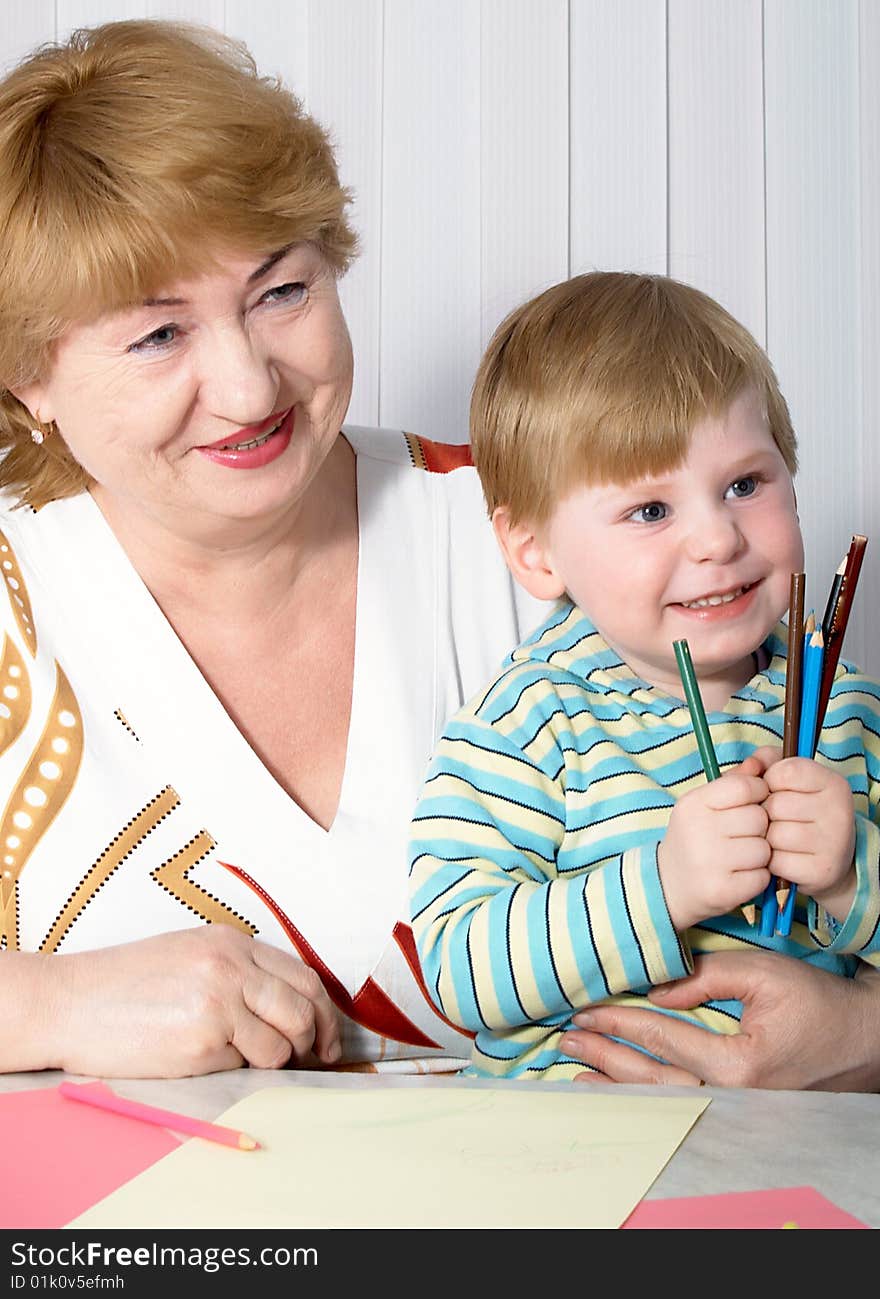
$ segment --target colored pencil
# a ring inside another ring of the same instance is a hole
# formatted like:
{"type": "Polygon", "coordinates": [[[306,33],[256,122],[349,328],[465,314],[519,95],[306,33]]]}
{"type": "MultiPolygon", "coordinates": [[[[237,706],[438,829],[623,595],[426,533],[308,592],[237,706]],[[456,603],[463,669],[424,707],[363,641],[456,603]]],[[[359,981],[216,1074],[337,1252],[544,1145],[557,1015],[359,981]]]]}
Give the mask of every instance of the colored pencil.
{"type": "Polygon", "coordinates": [[[796,756],[801,706],[802,672],[804,636],[805,573],[801,572],[791,574],[788,633],[788,653],[785,691],[783,745],[783,757],[796,756]]]}
{"type": "Polygon", "coordinates": [[[833,624],[842,589],[847,560],[847,556],[844,556],[835,573],[822,622],[823,637],[827,646],[831,638],[833,624]]]}
{"type": "MultiPolygon", "coordinates": [[[[778,930],[777,923],[778,915],[788,902],[790,886],[785,880],[778,878],[775,882],[775,906],[771,905],[766,917],[762,917],[761,935],[771,935],[778,930]],[[772,925],[770,922],[772,914],[772,925]]],[[[800,733],[800,720],[803,708],[803,689],[802,666],[808,644],[816,629],[815,613],[811,611],[805,622],[801,643],[801,678],[798,708],[799,723],[792,752],[788,752],[785,756],[802,756],[798,744],[800,733]]]]}
{"type": "Polygon", "coordinates": [[[677,664],[696,737],[701,760],[707,779],[711,781],[720,777],[720,772],[709,729],[687,640],[676,640],[673,644],[677,664]]]}
{"type": "Polygon", "coordinates": [[[825,649],[818,705],[816,739],[821,731],[823,724],[850,614],[868,538],[860,534],[854,534],[847,554],[843,576],[829,632],[825,637],[825,649]]]}
{"type": "Polygon", "coordinates": [[[255,1150],[260,1144],[253,1138],[242,1132],[220,1125],[137,1102],[119,1096],[111,1091],[95,1090],[88,1084],[75,1084],[64,1081],[59,1086],[58,1091],[68,1099],[186,1134],[196,1136],[242,1150],[255,1150]]]}
{"type": "MultiPolygon", "coordinates": [[[[812,758],[815,752],[818,729],[819,701],[825,653],[822,628],[818,627],[811,634],[804,653],[801,717],[798,740],[798,756],[812,758]]],[[[796,889],[792,886],[779,913],[777,932],[783,936],[790,936],[796,889]]]]}
{"type": "MultiPolygon", "coordinates": [[[[687,639],[673,641],[673,647],[696,738],[702,764],[707,780],[711,781],[720,777],[720,771],[700,693],[697,679],[687,639]]],[[[750,911],[744,906],[742,911],[749,924],[754,924],[754,907],[750,911]]]]}
{"type": "MultiPolygon", "coordinates": [[[[783,736],[783,757],[796,756],[801,704],[802,672],[804,636],[805,573],[791,573],[788,624],[788,646],[785,690],[783,736]]],[[[788,894],[788,886],[785,881],[771,878],[764,892],[762,900],[762,922],[761,931],[764,936],[771,936],[775,931],[778,908],[784,905],[788,894]]]]}
{"type": "Polygon", "coordinates": [[[801,712],[798,737],[797,756],[813,758],[815,754],[819,701],[825,650],[822,628],[817,627],[811,633],[804,650],[803,678],[801,712]]]}

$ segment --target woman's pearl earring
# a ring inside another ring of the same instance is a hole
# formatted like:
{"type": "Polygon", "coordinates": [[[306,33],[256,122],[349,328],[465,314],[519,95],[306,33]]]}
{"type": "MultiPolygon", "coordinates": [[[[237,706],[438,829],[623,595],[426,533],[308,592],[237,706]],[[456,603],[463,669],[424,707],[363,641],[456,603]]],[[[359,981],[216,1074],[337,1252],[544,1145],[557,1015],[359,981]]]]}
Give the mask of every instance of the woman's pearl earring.
{"type": "Polygon", "coordinates": [[[32,440],[35,444],[40,445],[45,441],[45,433],[39,428],[35,427],[31,429],[30,434],[32,440]]]}

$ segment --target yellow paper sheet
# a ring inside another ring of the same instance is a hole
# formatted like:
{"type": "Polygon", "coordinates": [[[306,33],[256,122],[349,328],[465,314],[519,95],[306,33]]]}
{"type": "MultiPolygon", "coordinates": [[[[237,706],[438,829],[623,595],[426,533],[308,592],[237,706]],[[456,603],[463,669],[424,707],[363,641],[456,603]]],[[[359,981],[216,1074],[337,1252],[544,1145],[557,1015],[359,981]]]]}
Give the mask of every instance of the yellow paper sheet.
{"type": "Polygon", "coordinates": [[[262,1149],[246,1152],[194,1138],[67,1225],[86,1228],[459,1228],[618,1228],[652,1184],[709,1101],[706,1096],[683,1097],[612,1095],[575,1087],[543,1090],[521,1088],[515,1083],[500,1087],[274,1087],[256,1092],[231,1108],[217,1121],[245,1132],[259,1140],[262,1149]]]}

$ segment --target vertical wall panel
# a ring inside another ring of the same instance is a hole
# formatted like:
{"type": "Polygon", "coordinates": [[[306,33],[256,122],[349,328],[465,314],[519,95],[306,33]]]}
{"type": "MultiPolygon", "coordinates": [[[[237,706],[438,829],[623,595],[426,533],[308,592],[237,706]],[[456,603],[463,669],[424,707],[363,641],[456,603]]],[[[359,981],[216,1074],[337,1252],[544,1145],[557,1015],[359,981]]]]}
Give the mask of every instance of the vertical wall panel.
{"type": "Polygon", "coordinates": [[[18,62],[44,41],[53,39],[55,34],[55,0],[4,0],[0,36],[0,75],[5,74],[18,62]]]}
{"type": "Polygon", "coordinates": [[[666,6],[663,0],[571,0],[570,102],[571,189],[570,196],[571,248],[571,274],[594,268],[665,272],[667,268],[666,6]]]}
{"type": "Polygon", "coordinates": [[[449,441],[466,441],[469,388],[480,354],[480,222],[479,7],[468,0],[386,0],[382,264],[382,331],[380,407],[381,422],[449,441]]]}
{"type": "Polygon", "coordinates": [[[309,47],[311,6],[308,0],[289,0],[283,5],[256,3],[251,0],[225,0],[224,30],[230,35],[245,42],[262,74],[277,76],[308,106],[309,90],[310,51],[309,47]]]}
{"type": "Polygon", "coordinates": [[[518,303],[568,275],[568,0],[483,0],[481,51],[481,238],[482,284],[481,342],[484,346],[503,316],[518,303]]]}
{"type": "Polygon", "coordinates": [[[192,22],[222,28],[224,16],[224,0],[57,0],[57,26],[60,37],[75,28],[96,25],[112,21],[141,18],[160,18],[192,22]]]}
{"type": "Polygon", "coordinates": [[[669,98],[669,273],[706,291],[722,303],[764,344],[765,336],[763,86],[761,0],[670,0],[668,50],[669,98]]]}
{"type": "MultiPolygon", "coordinates": [[[[859,391],[858,11],[854,0],[767,0],[765,7],[765,62],[767,181],[768,348],[790,406],[800,443],[802,468],[798,478],[800,514],[807,541],[807,607],[823,608],[834,570],[854,531],[866,531],[858,489],[861,478],[861,401],[859,391]]],[[[864,658],[863,603],[859,600],[844,652],[864,658]]]]}
{"type": "Polygon", "coordinates": [[[859,299],[861,332],[860,361],[862,464],[863,471],[851,497],[861,498],[859,515],[864,521],[863,529],[869,541],[858,589],[856,634],[862,633],[864,646],[847,638],[846,652],[858,658],[875,676],[880,676],[880,67],[880,7],[875,0],[861,0],[859,31],[860,60],[859,79],[860,194],[861,198],[859,299]]]}
{"type": "Polygon", "coordinates": [[[113,21],[137,19],[151,15],[147,6],[138,0],[58,0],[55,6],[57,17],[57,33],[59,39],[64,39],[70,31],[83,27],[90,27],[113,21]]]}
{"type": "Polygon", "coordinates": [[[351,423],[372,424],[379,423],[379,390],[382,167],[383,31],[383,0],[363,0],[354,8],[348,0],[313,0],[309,107],[316,117],[329,126],[336,143],[337,158],[342,182],[353,190],[352,222],[359,234],[362,253],[339,287],[354,346],[355,378],[349,417],[351,423]]]}

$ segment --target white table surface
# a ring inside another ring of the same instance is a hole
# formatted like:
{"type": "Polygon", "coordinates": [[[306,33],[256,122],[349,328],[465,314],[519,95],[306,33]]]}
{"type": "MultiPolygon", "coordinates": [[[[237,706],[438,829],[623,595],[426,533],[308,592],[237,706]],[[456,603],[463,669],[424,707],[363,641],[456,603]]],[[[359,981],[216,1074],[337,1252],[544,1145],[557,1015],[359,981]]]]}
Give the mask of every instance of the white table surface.
{"type": "MultiPolygon", "coordinates": [[[[706,1088],[702,1092],[711,1102],[649,1190],[649,1199],[809,1185],[872,1228],[880,1228],[880,1095],[871,1094],[720,1089],[706,1088]]],[[[118,1094],[211,1121],[253,1091],[267,1087],[295,1087],[304,1085],[365,1087],[484,1086],[482,1082],[442,1077],[379,1076],[370,1074],[242,1069],[195,1078],[174,1080],[108,1080],[118,1094]]],[[[56,1085],[68,1075],[49,1072],[0,1075],[0,1091],[56,1085]]],[[[632,1094],[694,1095],[692,1088],[610,1087],[597,1089],[632,1094]]],[[[549,1084],[517,1082],[511,1086],[540,1088],[549,1084]]]]}

